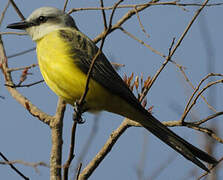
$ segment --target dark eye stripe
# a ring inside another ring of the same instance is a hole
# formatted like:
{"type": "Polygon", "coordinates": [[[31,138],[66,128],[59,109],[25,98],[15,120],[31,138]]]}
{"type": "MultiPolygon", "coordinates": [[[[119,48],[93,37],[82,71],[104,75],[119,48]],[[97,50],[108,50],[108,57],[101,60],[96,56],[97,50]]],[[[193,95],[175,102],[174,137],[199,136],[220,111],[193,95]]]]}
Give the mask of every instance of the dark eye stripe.
{"type": "Polygon", "coordinates": [[[39,25],[47,21],[49,19],[47,17],[43,16],[39,16],[35,21],[35,25],[39,25]]]}
{"type": "Polygon", "coordinates": [[[45,21],[46,17],[42,16],[41,16],[37,19],[42,22],[45,21]]]}

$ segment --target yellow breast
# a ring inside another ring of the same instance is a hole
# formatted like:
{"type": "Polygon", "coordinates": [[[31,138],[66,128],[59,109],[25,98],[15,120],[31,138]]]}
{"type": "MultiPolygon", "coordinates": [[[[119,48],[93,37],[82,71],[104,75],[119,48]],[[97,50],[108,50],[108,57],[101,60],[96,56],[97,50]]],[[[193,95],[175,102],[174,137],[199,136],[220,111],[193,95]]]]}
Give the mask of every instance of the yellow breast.
{"type": "MultiPolygon", "coordinates": [[[[74,102],[80,99],[85,89],[86,81],[86,75],[76,66],[74,62],[80,60],[72,58],[75,57],[70,55],[70,45],[65,42],[59,35],[58,31],[54,31],[45,36],[41,39],[37,41],[37,54],[40,70],[45,81],[50,88],[59,96],[65,99],[68,103],[73,105],[74,102]]],[[[111,98],[109,94],[105,89],[92,79],[91,78],[89,86],[89,91],[86,98],[86,102],[91,109],[99,110],[103,109],[105,103],[108,103],[108,99],[111,98]]],[[[79,53],[77,52],[72,52],[72,54],[79,53]]],[[[79,56],[75,56],[77,58],[79,56]]]]}

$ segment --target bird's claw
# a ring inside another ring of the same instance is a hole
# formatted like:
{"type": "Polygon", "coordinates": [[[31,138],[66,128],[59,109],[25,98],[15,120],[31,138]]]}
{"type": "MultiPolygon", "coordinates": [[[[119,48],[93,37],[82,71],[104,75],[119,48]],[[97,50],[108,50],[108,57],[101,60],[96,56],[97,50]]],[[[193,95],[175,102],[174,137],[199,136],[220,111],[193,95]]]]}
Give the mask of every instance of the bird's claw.
{"type": "Polygon", "coordinates": [[[79,124],[81,124],[85,123],[85,119],[84,121],[82,117],[83,110],[82,112],[82,107],[79,106],[81,105],[77,102],[74,103],[74,107],[73,120],[75,121],[79,124]]]}

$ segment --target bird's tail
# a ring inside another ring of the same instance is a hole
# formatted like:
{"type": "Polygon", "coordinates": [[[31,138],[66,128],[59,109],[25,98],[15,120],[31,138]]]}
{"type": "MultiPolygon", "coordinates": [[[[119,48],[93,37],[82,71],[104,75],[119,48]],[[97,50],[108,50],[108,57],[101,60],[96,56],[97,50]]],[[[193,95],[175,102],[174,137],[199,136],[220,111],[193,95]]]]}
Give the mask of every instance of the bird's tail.
{"type": "Polygon", "coordinates": [[[187,159],[191,161],[204,170],[208,172],[210,171],[208,169],[200,160],[214,165],[218,163],[216,159],[209,155],[205,152],[197,148],[180,137],[164,125],[149,113],[146,113],[150,116],[149,117],[147,116],[145,121],[140,121],[140,125],[141,124],[148,130],[156,136],[165,143],[167,144],[182,155],[187,159]]]}
{"type": "Polygon", "coordinates": [[[115,107],[111,106],[112,105],[108,106],[106,110],[114,113],[119,114],[130,119],[139,123],[145,128],[165,143],[171,147],[182,155],[187,159],[191,161],[198,166],[204,170],[208,172],[209,172],[208,168],[200,161],[202,161],[215,165],[218,163],[216,159],[209,155],[205,152],[197,148],[180,137],[159,121],[154,117],[147,111],[135,100],[135,103],[128,103],[122,99],[118,98],[119,99],[111,99],[118,102],[112,104],[115,104],[115,107]],[[121,108],[117,108],[118,105],[121,108]]]}

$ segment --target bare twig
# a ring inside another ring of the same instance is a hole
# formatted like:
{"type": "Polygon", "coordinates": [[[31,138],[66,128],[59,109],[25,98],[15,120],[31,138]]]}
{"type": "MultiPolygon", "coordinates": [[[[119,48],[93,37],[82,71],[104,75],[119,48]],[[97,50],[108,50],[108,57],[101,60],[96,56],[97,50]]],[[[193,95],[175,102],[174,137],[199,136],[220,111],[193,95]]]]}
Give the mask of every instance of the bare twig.
{"type": "Polygon", "coordinates": [[[198,88],[194,88],[193,87],[194,91],[189,100],[184,110],[184,113],[186,113],[187,109],[188,111],[189,106],[191,103],[196,93],[197,93],[201,86],[203,82],[209,78],[209,77],[214,76],[218,76],[222,77],[223,75],[221,74],[210,73],[207,75],[203,78],[202,78],[197,87],[198,88]]]}
{"type": "Polygon", "coordinates": [[[27,35],[27,33],[25,32],[0,32],[0,35],[19,35],[24,36],[22,35],[27,35]]]}
{"type": "Polygon", "coordinates": [[[74,120],[72,128],[71,137],[70,149],[68,158],[65,164],[64,165],[63,180],[68,180],[68,174],[70,165],[75,155],[74,155],[75,139],[76,130],[77,124],[79,122],[75,121],[74,120]]]}
{"type": "Polygon", "coordinates": [[[0,160],[0,164],[4,165],[17,164],[21,164],[25,166],[28,166],[34,168],[34,170],[38,173],[39,173],[38,166],[48,167],[49,169],[49,165],[44,162],[32,162],[34,163],[30,162],[26,162],[21,160],[14,160],[12,161],[1,162],[0,160]]]}
{"type": "Polygon", "coordinates": [[[11,58],[19,56],[30,52],[35,51],[36,47],[32,47],[34,48],[31,48],[27,50],[16,53],[11,55],[7,56],[8,59],[11,58]]]}
{"type": "Polygon", "coordinates": [[[68,0],[65,0],[64,6],[63,9],[64,13],[66,11],[67,3],[68,5],[68,0]]]}
{"type": "MultiPolygon", "coordinates": [[[[12,164],[9,164],[10,167],[18,174],[19,174],[23,179],[28,180],[30,179],[27,177],[21,172],[12,164]]],[[[7,162],[9,162],[9,160],[4,156],[2,152],[0,152],[0,156],[7,162]]]]}
{"type": "MultiPolygon", "coordinates": [[[[139,100],[141,102],[145,97],[156,80],[162,71],[171,59],[172,56],[174,52],[172,52],[172,48],[175,41],[175,38],[173,38],[173,40],[169,49],[169,54],[166,58],[164,62],[160,68],[158,69],[156,73],[153,77],[148,87],[143,90],[145,91],[143,91],[141,96],[139,100]]],[[[177,46],[176,44],[175,48],[177,46]]]]}
{"type": "MultiPolygon", "coordinates": [[[[117,7],[118,9],[123,8],[134,8],[148,5],[155,6],[165,5],[182,7],[189,6],[197,6],[199,7],[203,5],[199,3],[179,3],[176,1],[171,1],[169,2],[151,2],[140,4],[134,4],[124,5],[120,5],[117,7]]],[[[110,7],[94,7],[78,8],[72,8],[68,13],[70,14],[74,12],[80,11],[91,10],[112,10],[113,8],[113,6],[108,6],[110,7]]],[[[222,6],[223,4],[223,3],[211,3],[206,5],[207,7],[216,6],[222,6]]]]}
{"type": "Polygon", "coordinates": [[[82,163],[80,163],[78,167],[75,180],[79,180],[79,176],[81,171],[82,163]]]}
{"type": "Polygon", "coordinates": [[[2,14],[1,12],[0,21],[0,28],[2,23],[2,22],[4,18],[6,12],[9,6],[10,2],[11,1],[8,1],[4,9],[3,10],[2,14]]]}
{"type": "Polygon", "coordinates": [[[82,149],[80,154],[79,155],[77,160],[75,161],[77,161],[76,168],[82,161],[83,163],[83,160],[87,153],[93,140],[95,137],[98,130],[98,126],[99,116],[101,115],[97,114],[99,115],[95,115],[95,117],[93,121],[93,125],[91,129],[91,131],[88,138],[85,143],[82,149]]]}
{"type": "Polygon", "coordinates": [[[10,0],[11,3],[17,13],[22,20],[25,20],[25,18],[21,12],[18,8],[16,4],[15,4],[13,0],[10,0]]]}
{"type": "Polygon", "coordinates": [[[140,17],[137,10],[137,7],[135,7],[136,15],[140,26],[143,32],[146,36],[148,39],[150,36],[146,31],[140,19],[140,17]]]}
{"type": "MultiPolygon", "coordinates": [[[[105,11],[104,9],[100,10],[102,11],[103,20],[104,24],[104,30],[108,29],[107,28],[107,23],[105,11]]],[[[104,6],[103,0],[100,0],[100,3],[102,9],[104,6]]]]}
{"type": "Polygon", "coordinates": [[[22,85],[21,84],[15,85],[6,84],[4,85],[12,88],[17,88],[30,87],[37,84],[44,82],[44,80],[41,80],[33,83],[22,85]]]}
{"type": "Polygon", "coordinates": [[[9,72],[18,71],[26,69],[30,69],[34,67],[38,66],[38,64],[30,64],[32,65],[22,67],[14,68],[9,68],[7,71],[9,72]]]}
{"type": "Polygon", "coordinates": [[[166,56],[152,47],[150,45],[139,39],[135,36],[126,30],[122,27],[119,27],[120,30],[127,35],[133,39],[137,41],[141,44],[148,48],[154,53],[164,58],[166,58],[166,56]]]}
{"type": "Polygon", "coordinates": [[[175,46],[172,50],[169,56],[171,58],[172,56],[180,45],[182,41],[191,27],[194,22],[200,13],[209,1],[210,0],[205,0],[205,1],[202,5],[197,11],[190,22],[189,23],[188,25],[182,34],[175,46]]]}
{"type": "Polygon", "coordinates": [[[111,63],[114,68],[114,69],[118,70],[120,67],[124,67],[126,65],[123,64],[111,62],[111,63]]]}
{"type": "Polygon", "coordinates": [[[221,115],[223,115],[223,112],[218,112],[214,114],[209,116],[208,117],[203,119],[199,121],[193,122],[193,124],[200,125],[212,119],[221,115]]]}
{"type": "Polygon", "coordinates": [[[221,79],[216,81],[215,81],[207,84],[201,91],[199,91],[197,95],[191,103],[189,107],[188,105],[188,107],[183,114],[181,118],[181,122],[185,122],[184,121],[187,115],[195,104],[196,104],[197,99],[201,96],[202,93],[210,87],[219,83],[223,83],[223,79],[221,79]]]}
{"type": "Polygon", "coordinates": [[[217,134],[211,130],[210,129],[198,126],[192,123],[184,122],[185,126],[186,126],[195,130],[206,133],[208,135],[217,141],[221,143],[223,143],[223,139],[217,136],[217,134]]]}

